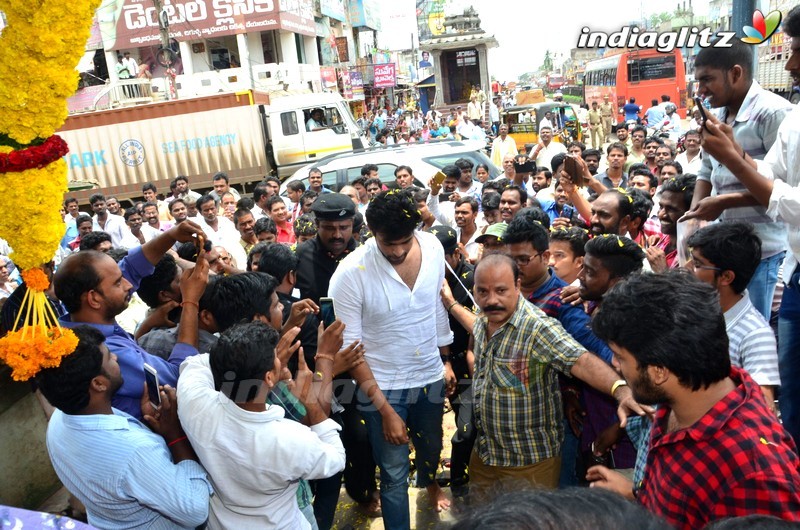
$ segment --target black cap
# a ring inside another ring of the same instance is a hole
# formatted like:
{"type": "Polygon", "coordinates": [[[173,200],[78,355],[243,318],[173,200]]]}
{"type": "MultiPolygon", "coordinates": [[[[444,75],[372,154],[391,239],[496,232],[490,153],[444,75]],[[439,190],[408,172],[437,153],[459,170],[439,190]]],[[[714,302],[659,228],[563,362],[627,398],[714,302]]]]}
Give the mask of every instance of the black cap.
{"type": "Polygon", "coordinates": [[[339,193],[325,193],[320,195],[313,204],[311,208],[317,219],[324,220],[342,220],[354,218],[356,211],[355,205],[350,197],[339,193]]]}
{"type": "Polygon", "coordinates": [[[439,241],[443,246],[445,254],[452,254],[457,247],[458,241],[456,231],[450,227],[442,225],[435,225],[430,228],[430,233],[436,236],[439,241]]]}

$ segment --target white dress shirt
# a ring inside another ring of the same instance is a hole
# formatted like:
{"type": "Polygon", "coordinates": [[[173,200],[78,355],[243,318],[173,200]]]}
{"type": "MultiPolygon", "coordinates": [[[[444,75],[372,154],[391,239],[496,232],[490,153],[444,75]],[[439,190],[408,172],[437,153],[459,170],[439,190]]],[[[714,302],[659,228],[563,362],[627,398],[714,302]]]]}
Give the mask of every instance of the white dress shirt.
{"type": "Polygon", "coordinates": [[[345,465],[345,452],[338,433],[340,426],[330,418],[310,427],[284,418],[284,409],[276,405],[268,405],[265,412],[253,412],[242,409],[215,388],[208,353],[188,358],[182,365],[177,387],[180,421],[212,483],[215,493],[210,502],[208,529],[240,529],[273,528],[310,529],[310,525],[298,507],[296,493],[300,479],[314,480],[330,477],[343,470],[345,465]]]}
{"type": "Polygon", "coordinates": [[[118,248],[123,247],[123,242],[125,239],[126,234],[129,230],[125,222],[123,217],[108,213],[106,219],[105,226],[101,227],[98,221],[97,214],[92,217],[93,221],[93,231],[103,231],[109,234],[111,238],[113,247],[118,248]]]}
{"type": "Polygon", "coordinates": [[[217,230],[214,230],[205,220],[202,216],[198,216],[196,222],[202,228],[208,239],[214,246],[223,246],[231,255],[236,263],[236,267],[241,270],[245,270],[247,261],[247,256],[243,248],[239,243],[241,236],[239,232],[235,227],[232,221],[223,216],[218,216],[217,230]]]}
{"type": "Polygon", "coordinates": [[[365,358],[381,390],[418,388],[443,379],[443,367],[438,348],[450,345],[453,340],[446,311],[438,296],[444,279],[444,250],[435,235],[418,231],[414,234],[420,247],[422,265],[412,290],[405,284],[395,269],[382,254],[373,238],[347,256],[339,265],[330,281],[329,296],[333,298],[337,317],[345,323],[344,343],[362,340],[366,350],[365,358]]]}

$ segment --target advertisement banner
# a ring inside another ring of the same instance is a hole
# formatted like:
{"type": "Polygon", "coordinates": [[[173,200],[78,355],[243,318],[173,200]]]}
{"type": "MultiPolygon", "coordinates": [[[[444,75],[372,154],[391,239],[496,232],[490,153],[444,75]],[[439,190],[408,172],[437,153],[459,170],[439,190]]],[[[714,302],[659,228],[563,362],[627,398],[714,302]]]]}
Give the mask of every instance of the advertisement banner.
{"type": "Polygon", "coordinates": [[[361,71],[351,70],[349,73],[350,77],[350,81],[352,89],[352,100],[364,100],[365,98],[363,83],[363,77],[361,71]]]}
{"type": "MultiPolygon", "coordinates": [[[[281,29],[309,36],[315,36],[312,0],[249,0],[245,2],[193,0],[165,0],[163,7],[168,16],[170,37],[179,41],[191,41],[251,32],[281,29]]],[[[118,49],[135,48],[160,44],[158,16],[150,0],[118,0],[98,9],[98,19],[111,21],[100,23],[105,49],[118,49]]]]}
{"type": "Polygon", "coordinates": [[[373,86],[376,88],[381,88],[394,87],[396,84],[396,67],[394,63],[387,63],[389,64],[374,65],[374,81],[373,86]]]}
{"type": "Polygon", "coordinates": [[[333,67],[320,67],[320,72],[322,83],[323,89],[337,89],[337,80],[336,69],[333,67]]]}
{"type": "Polygon", "coordinates": [[[345,5],[344,0],[320,0],[320,10],[322,15],[341,21],[346,21],[345,5]]]}
{"type": "Polygon", "coordinates": [[[445,16],[444,12],[445,8],[445,0],[416,0],[416,11],[419,41],[429,40],[435,37],[443,34],[445,30],[444,26],[445,16]]]}
{"type": "Polygon", "coordinates": [[[347,100],[352,100],[353,98],[352,79],[351,81],[350,73],[345,67],[339,70],[340,91],[343,98],[347,100]]]}
{"type": "Polygon", "coordinates": [[[352,27],[366,27],[377,31],[381,29],[380,18],[380,12],[377,0],[350,0],[349,9],[350,19],[352,27]]]}

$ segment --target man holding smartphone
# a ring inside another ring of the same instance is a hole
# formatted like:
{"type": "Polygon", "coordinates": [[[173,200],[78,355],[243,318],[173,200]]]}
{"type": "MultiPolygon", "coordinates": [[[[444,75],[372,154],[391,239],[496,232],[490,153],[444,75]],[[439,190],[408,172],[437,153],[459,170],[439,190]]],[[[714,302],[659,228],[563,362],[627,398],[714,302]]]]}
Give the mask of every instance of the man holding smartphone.
{"type": "Polygon", "coordinates": [[[195,268],[184,272],[180,282],[182,315],[176,344],[167,360],[152,355],[139,346],[134,339],[117,324],[116,317],[126,309],[133,293],[138,288],[143,277],[151,275],[164,254],[177,242],[194,242],[204,237],[200,226],[186,220],[132,251],[117,264],[109,255],[94,251],[81,251],[66,258],[56,273],[53,282],[56,295],[64,304],[69,314],[59,320],[61,325],[70,328],[87,323],[102,332],[109,350],[118,357],[124,383],[111,399],[114,407],[138,419],[142,417],[140,402],[145,383],[143,363],[148,363],[157,370],[161,384],[176,386],[180,365],[188,357],[197,354],[199,300],[206,287],[209,267],[204,252],[199,253],[195,268]]]}
{"type": "Polygon", "coordinates": [[[150,429],[134,417],[113,407],[114,397],[126,383],[118,358],[109,348],[103,333],[94,326],[85,324],[71,327],[79,340],[75,351],[63,358],[59,367],[45,369],[36,374],[36,382],[42,393],[56,409],[47,426],[47,450],[59,479],[86,507],[89,525],[99,528],[194,528],[206,522],[212,489],[207,477],[185,435],[178,418],[175,388],[165,386],[160,392],[161,407],[156,411],[147,396],[140,396],[144,383],[141,379],[138,416],[143,417],[150,429]]]}
{"type": "MultiPolygon", "coordinates": [[[[695,59],[695,77],[699,83],[699,91],[716,110],[715,118],[731,127],[734,139],[748,156],[755,160],[762,160],[774,143],[781,123],[793,107],[789,101],[763,89],[753,77],[753,47],[734,39],[730,48],[709,47],[701,49],[695,59]]],[[[766,207],[761,205],[747,192],[747,188],[731,170],[712,156],[703,158],[691,207],[692,216],[711,221],[718,218],[724,222],[742,221],[752,223],[762,243],[761,263],[747,287],[753,304],[765,318],[769,320],[773,295],[780,267],[784,258],[787,231],[783,222],[772,219],[766,212],[766,207]]]]}

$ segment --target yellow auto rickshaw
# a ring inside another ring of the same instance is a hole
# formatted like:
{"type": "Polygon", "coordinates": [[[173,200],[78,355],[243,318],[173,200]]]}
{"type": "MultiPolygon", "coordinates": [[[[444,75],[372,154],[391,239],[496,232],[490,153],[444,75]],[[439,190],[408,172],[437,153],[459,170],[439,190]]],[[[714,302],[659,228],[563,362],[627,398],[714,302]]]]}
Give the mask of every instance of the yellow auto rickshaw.
{"type": "Polygon", "coordinates": [[[571,105],[563,102],[547,102],[511,107],[503,111],[501,115],[501,121],[509,126],[509,134],[519,146],[538,143],[539,139],[538,131],[539,125],[549,111],[551,114],[550,120],[553,127],[553,140],[563,143],[568,143],[572,141],[583,141],[583,132],[574,109],[571,105]]]}

